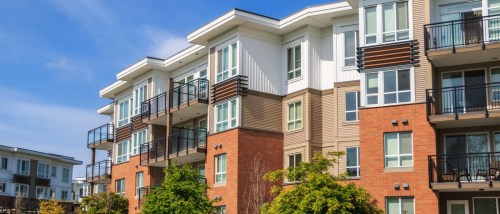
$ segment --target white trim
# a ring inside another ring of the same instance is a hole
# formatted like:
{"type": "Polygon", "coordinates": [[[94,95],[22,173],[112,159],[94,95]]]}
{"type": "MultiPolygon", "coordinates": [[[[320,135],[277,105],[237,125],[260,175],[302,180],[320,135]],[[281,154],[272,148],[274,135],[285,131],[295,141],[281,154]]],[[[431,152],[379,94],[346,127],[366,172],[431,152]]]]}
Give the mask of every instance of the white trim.
{"type": "Polygon", "coordinates": [[[214,176],[215,177],[214,182],[216,184],[222,184],[227,182],[227,162],[228,164],[227,157],[227,153],[222,153],[224,154],[219,154],[215,156],[215,160],[214,162],[215,164],[214,169],[215,167],[214,176]],[[220,159],[219,161],[218,158],[221,157],[224,156],[225,158],[225,163],[224,165],[225,167],[224,171],[219,171],[218,167],[220,159]],[[217,176],[220,176],[221,181],[217,182],[217,176]],[[223,177],[224,175],[225,177],[225,178],[223,177]]]}
{"type": "Polygon", "coordinates": [[[384,143],[383,147],[384,151],[384,167],[385,169],[392,168],[396,168],[413,167],[415,162],[414,151],[414,147],[413,149],[414,143],[413,144],[414,139],[413,134],[412,132],[403,131],[401,132],[387,132],[383,134],[383,139],[384,143]],[[386,154],[386,135],[388,134],[396,134],[397,138],[396,137],[397,143],[397,154],[393,155],[390,155],[386,154]],[[401,154],[400,150],[401,146],[400,134],[410,134],[411,142],[411,154],[409,153],[401,154]],[[411,157],[411,165],[405,166],[401,165],[401,157],[411,157]],[[396,166],[388,166],[387,163],[387,158],[397,158],[398,165],[396,166]]]}
{"type": "Polygon", "coordinates": [[[303,129],[304,126],[303,122],[304,114],[304,105],[302,101],[303,100],[297,100],[295,101],[294,101],[287,103],[287,110],[286,108],[287,115],[286,113],[287,121],[287,129],[286,127],[287,132],[290,132],[303,129]],[[293,120],[290,119],[290,106],[293,105],[294,113],[295,113],[294,116],[293,120]],[[295,117],[297,116],[297,103],[300,103],[300,118],[295,117]],[[290,123],[293,123],[293,129],[290,129],[289,126],[290,123]],[[297,128],[297,123],[300,122],[300,127],[297,128]]]}
{"type": "Polygon", "coordinates": [[[360,178],[360,146],[347,146],[349,147],[345,147],[345,157],[346,155],[345,165],[346,173],[349,173],[346,171],[350,168],[358,169],[357,170],[357,176],[350,176],[353,178],[360,178]],[[347,154],[347,150],[351,148],[355,148],[357,153],[356,155],[357,161],[357,165],[355,166],[348,166],[347,163],[347,158],[348,160],[347,154]]]}
{"type": "Polygon", "coordinates": [[[215,119],[214,120],[214,126],[215,132],[220,132],[233,128],[237,127],[240,125],[239,118],[241,118],[240,103],[238,96],[234,98],[230,99],[220,103],[215,104],[214,106],[215,110],[214,115],[215,119]],[[217,121],[218,115],[218,108],[226,103],[227,105],[228,111],[227,120],[221,121],[217,121]],[[231,108],[231,104],[232,102],[236,102],[236,109],[235,118],[231,117],[233,113],[231,108]],[[224,124],[222,123],[227,123],[227,129],[225,129],[217,130],[217,125],[220,124],[224,124]],[[235,124],[233,127],[232,123],[232,120],[235,120],[235,124]]]}
{"type": "Polygon", "coordinates": [[[447,214],[452,214],[451,211],[451,205],[456,204],[462,204],[466,206],[464,206],[465,210],[465,214],[469,214],[469,208],[468,204],[469,206],[468,200],[447,200],[446,202],[447,210],[447,214]]]}

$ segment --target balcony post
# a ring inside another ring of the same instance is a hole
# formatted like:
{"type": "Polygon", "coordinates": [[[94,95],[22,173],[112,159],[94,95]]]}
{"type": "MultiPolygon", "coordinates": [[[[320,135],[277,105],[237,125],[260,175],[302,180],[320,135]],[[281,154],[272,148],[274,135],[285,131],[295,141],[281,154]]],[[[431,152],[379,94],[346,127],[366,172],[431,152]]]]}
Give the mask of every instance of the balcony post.
{"type": "Polygon", "coordinates": [[[432,158],[430,155],[428,158],[428,168],[429,172],[428,170],[429,176],[429,188],[431,188],[432,190],[433,176],[432,160],[432,158]]]}
{"type": "Polygon", "coordinates": [[[455,44],[455,38],[454,40],[455,32],[454,27],[454,23],[453,21],[451,22],[452,28],[452,34],[451,32],[452,40],[452,53],[456,53],[455,44]]]}
{"type": "Polygon", "coordinates": [[[455,120],[458,120],[458,104],[457,91],[457,87],[455,87],[453,88],[454,98],[454,102],[453,100],[454,106],[453,110],[455,115],[455,120]]]}

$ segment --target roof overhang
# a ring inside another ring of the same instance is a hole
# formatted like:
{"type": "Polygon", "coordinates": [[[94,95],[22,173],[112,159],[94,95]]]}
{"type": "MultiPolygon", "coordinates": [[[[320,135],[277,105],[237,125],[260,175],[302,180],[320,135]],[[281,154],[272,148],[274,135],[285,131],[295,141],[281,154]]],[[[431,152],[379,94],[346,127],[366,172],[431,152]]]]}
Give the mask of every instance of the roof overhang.
{"type": "Polygon", "coordinates": [[[119,80],[117,81],[103,89],[98,93],[100,93],[100,97],[105,98],[110,98],[110,99],[114,98],[115,94],[116,94],[132,86],[132,83],[130,82],[125,81],[121,80],[119,80]]]}
{"type": "Polygon", "coordinates": [[[152,69],[163,69],[164,60],[162,59],[150,57],[146,57],[140,61],[128,67],[122,71],[117,74],[117,78],[118,80],[129,81],[143,74],[143,73],[152,69]]]}
{"type": "Polygon", "coordinates": [[[114,103],[111,103],[97,110],[97,113],[103,115],[108,115],[113,114],[114,110],[114,103]]]}
{"type": "Polygon", "coordinates": [[[193,45],[168,58],[164,61],[164,70],[167,71],[171,71],[183,66],[184,65],[197,59],[202,56],[204,56],[208,53],[207,48],[206,46],[198,45],[193,45]]]}
{"type": "Polygon", "coordinates": [[[78,160],[76,160],[72,157],[42,152],[27,149],[15,147],[11,147],[2,145],[0,145],[0,150],[11,152],[23,153],[26,154],[44,157],[53,159],[57,160],[61,162],[68,163],[74,165],[79,165],[83,164],[83,162],[78,160]]]}

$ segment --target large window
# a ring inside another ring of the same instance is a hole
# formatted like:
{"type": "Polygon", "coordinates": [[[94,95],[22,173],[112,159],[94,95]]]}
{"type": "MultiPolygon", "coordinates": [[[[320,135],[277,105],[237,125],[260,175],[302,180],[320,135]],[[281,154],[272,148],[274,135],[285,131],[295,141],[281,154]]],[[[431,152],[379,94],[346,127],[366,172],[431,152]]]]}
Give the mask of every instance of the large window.
{"type": "Polygon", "coordinates": [[[50,192],[49,188],[45,187],[36,187],[36,198],[39,199],[50,199],[50,194],[49,194],[50,192]]]}
{"type": "Polygon", "coordinates": [[[386,213],[389,214],[415,214],[414,205],[414,198],[412,197],[387,197],[386,200],[386,213]]]}
{"type": "Polygon", "coordinates": [[[405,40],[409,39],[408,10],[408,2],[395,2],[393,3],[387,3],[382,5],[383,30],[383,42],[391,42],[396,41],[405,40]]]}
{"type": "Polygon", "coordinates": [[[287,49],[287,79],[290,80],[297,78],[301,76],[301,45],[298,45],[287,49]]]}
{"type": "Polygon", "coordinates": [[[119,104],[118,127],[128,124],[130,121],[130,100],[127,100],[119,104]]]}
{"type": "Polygon", "coordinates": [[[413,162],[412,133],[407,132],[403,132],[399,133],[395,132],[396,133],[384,133],[384,143],[385,165],[386,168],[393,167],[406,167],[413,166],[413,162]]]}
{"type": "MultiPolygon", "coordinates": [[[[296,154],[292,154],[288,155],[288,168],[292,168],[292,169],[298,166],[302,161],[302,154],[300,153],[294,153],[296,154]]],[[[294,177],[288,177],[287,180],[289,182],[294,182],[298,181],[298,178],[294,177]]]]}
{"type": "Polygon", "coordinates": [[[129,140],[127,140],[117,144],[117,148],[116,163],[120,163],[125,162],[129,160],[129,151],[128,153],[129,145],[129,140]]]}
{"type": "Polygon", "coordinates": [[[62,190],[61,193],[61,201],[65,201],[69,200],[69,191],[67,190],[62,190]]]}
{"type": "Polygon", "coordinates": [[[115,182],[115,191],[116,193],[121,195],[122,196],[126,195],[125,194],[125,179],[117,179],[115,182]]]}
{"type": "Polygon", "coordinates": [[[411,73],[409,69],[403,69],[405,70],[386,71],[375,73],[369,73],[365,75],[365,87],[366,101],[365,99],[367,105],[387,104],[404,103],[411,102],[412,93],[411,88],[411,73]],[[383,84],[382,85],[382,90],[379,89],[379,83],[383,84]]]}
{"type": "Polygon", "coordinates": [[[15,184],[15,188],[14,192],[16,197],[19,196],[25,198],[29,197],[28,196],[28,187],[30,186],[23,184],[15,184]]]}
{"type": "Polygon", "coordinates": [[[136,195],[139,195],[140,187],[141,189],[144,185],[144,176],[143,178],[144,173],[143,172],[139,172],[137,173],[136,174],[136,195]]]}
{"type": "Polygon", "coordinates": [[[368,7],[366,8],[365,9],[365,42],[368,46],[368,44],[373,44],[377,42],[377,18],[376,7],[368,7]]]}
{"type": "Polygon", "coordinates": [[[500,212],[500,198],[494,197],[482,197],[478,198],[473,198],[474,213],[477,214],[496,214],[500,212]]]}
{"type": "Polygon", "coordinates": [[[359,120],[358,116],[359,100],[359,91],[354,91],[352,92],[346,92],[345,95],[345,121],[348,122],[353,121],[357,121],[359,120]]]}
{"type": "Polygon", "coordinates": [[[351,148],[346,148],[346,170],[349,176],[354,177],[358,177],[360,176],[359,153],[359,147],[349,147],[351,148]]]}
{"type": "Polygon", "coordinates": [[[344,66],[355,66],[356,62],[356,49],[358,44],[357,43],[357,31],[346,31],[348,32],[344,32],[344,66]]]}
{"type": "Polygon", "coordinates": [[[63,168],[62,173],[62,182],[67,183],[69,183],[70,179],[70,169],[66,168],[63,168]]]}
{"type": "Polygon", "coordinates": [[[237,43],[234,43],[229,46],[223,48],[217,52],[217,68],[216,81],[219,82],[223,81],[230,78],[231,77],[237,75],[237,69],[238,63],[237,52],[237,43]]]}
{"type": "Polygon", "coordinates": [[[42,178],[49,178],[49,174],[50,166],[47,164],[39,162],[38,164],[37,173],[37,177],[42,178]]]}
{"type": "Polygon", "coordinates": [[[30,166],[30,162],[31,161],[27,160],[18,159],[17,162],[17,172],[15,173],[22,175],[29,176],[30,166]]]}
{"type": "Polygon", "coordinates": [[[136,155],[139,154],[139,149],[142,144],[146,143],[146,131],[145,129],[134,133],[132,139],[132,146],[131,153],[132,155],[136,155]]]}
{"type": "Polygon", "coordinates": [[[8,168],[8,159],[7,157],[3,157],[1,158],[1,162],[0,169],[2,169],[7,170],[8,168]]]}
{"type": "Polygon", "coordinates": [[[233,128],[237,126],[237,100],[231,100],[216,106],[216,132],[218,132],[226,130],[230,128],[233,128]]]}
{"type": "Polygon", "coordinates": [[[290,131],[297,130],[302,128],[302,108],[301,101],[296,101],[298,102],[295,102],[288,104],[288,131],[290,131]]]}
{"type": "Polygon", "coordinates": [[[143,102],[147,99],[147,85],[144,85],[140,87],[135,89],[134,92],[134,115],[140,114],[141,113],[142,103],[143,102]]]}
{"type": "Polygon", "coordinates": [[[226,154],[223,154],[215,156],[215,183],[225,183],[226,181],[226,171],[227,167],[226,163],[227,159],[226,154]]]}
{"type": "Polygon", "coordinates": [[[51,176],[52,178],[56,178],[57,176],[57,166],[51,166],[51,176]]]}

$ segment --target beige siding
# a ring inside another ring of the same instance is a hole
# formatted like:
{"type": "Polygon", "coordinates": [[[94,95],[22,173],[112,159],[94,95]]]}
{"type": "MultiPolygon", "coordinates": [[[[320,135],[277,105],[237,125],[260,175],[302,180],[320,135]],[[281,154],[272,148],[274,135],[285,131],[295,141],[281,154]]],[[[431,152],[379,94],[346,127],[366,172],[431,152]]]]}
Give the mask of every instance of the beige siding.
{"type": "MultiPolygon", "coordinates": [[[[326,93],[322,98],[322,139],[324,143],[330,142],[334,142],[336,135],[336,122],[335,124],[336,118],[337,109],[336,106],[336,97],[334,93],[326,93]]],[[[332,90],[328,90],[330,91],[334,91],[333,88],[332,90]]]]}
{"type": "Polygon", "coordinates": [[[310,104],[311,126],[311,140],[314,142],[321,143],[322,139],[322,125],[323,127],[322,120],[323,115],[322,102],[322,98],[321,94],[310,94],[310,104]]]}
{"type": "Polygon", "coordinates": [[[425,55],[424,42],[424,36],[423,25],[430,22],[430,18],[429,0],[413,0],[413,29],[414,39],[419,42],[419,63],[415,67],[415,86],[416,102],[425,102],[425,88],[432,88],[432,68],[425,55]]]}
{"type": "Polygon", "coordinates": [[[278,132],[282,132],[281,123],[281,114],[282,116],[281,100],[276,95],[276,98],[267,97],[252,95],[242,96],[242,127],[263,130],[278,132]]]}

